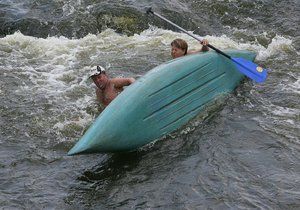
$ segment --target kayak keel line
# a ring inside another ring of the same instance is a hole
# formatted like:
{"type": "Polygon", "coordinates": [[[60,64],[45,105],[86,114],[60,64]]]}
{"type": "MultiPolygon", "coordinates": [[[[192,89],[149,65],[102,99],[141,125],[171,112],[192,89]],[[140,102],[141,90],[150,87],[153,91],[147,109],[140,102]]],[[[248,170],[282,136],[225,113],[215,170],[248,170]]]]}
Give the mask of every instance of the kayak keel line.
{"type": "MultiPolygon", "coordinates": [[[[165,62],[149,71],[129,86],[114,99],[101,113],[95,120],[95,121],[76,144],[69,152],[68,155],[99,152],[104,153],[130,151],[135,150],[179,128],[196,116],[211,103],[221,95],[226,94],[234,90],[237,85],[243,80],[244,75],[237,70],[235,63],[213,51],[203,53],[199,53],[185,56],[165,62]]],[[[234,57],[238,57],[248,60],[255,60],[256,53],[243,50],[226,50],[226,54],[234,57]]]]}

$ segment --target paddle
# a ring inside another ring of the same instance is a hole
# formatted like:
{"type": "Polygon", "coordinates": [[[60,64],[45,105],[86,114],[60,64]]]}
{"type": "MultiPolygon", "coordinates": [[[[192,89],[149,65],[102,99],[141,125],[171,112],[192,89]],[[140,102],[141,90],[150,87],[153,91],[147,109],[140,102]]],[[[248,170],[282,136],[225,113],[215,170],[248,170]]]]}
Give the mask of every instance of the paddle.
{"type": "MultiPolygon", "coordinates": [[[[247,76],[257,82],[260,83],[265,81],[267,77],[267,70],[250,61],[243,58],[236,58],[232,57],[218,49],[213,46],[209,44],[207,46],[222,55],[231,60],[235,63],[238,70],[243,74],[247,76]]],[[[147,14],[152,14],[156,16],[174,26],[183,32],[201,42],[202,40],[174,23],[160,15],[155,12],[152,11],[152,8],[148,8],[150,9],[147,9],[147,14]]]]}

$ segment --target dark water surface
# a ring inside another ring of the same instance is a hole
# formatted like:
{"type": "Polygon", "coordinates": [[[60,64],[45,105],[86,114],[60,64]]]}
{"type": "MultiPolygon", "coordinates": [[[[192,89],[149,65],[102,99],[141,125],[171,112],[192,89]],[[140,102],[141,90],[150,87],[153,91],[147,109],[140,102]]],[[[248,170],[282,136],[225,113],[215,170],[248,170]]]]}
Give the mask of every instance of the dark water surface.
{"type": "Polygon", "coordinates": [[[134,209],[300,209],[300,53],[300,4],[298,0],[278,1],[261,0],[187,1],[182,0],[166,1],[111,1],[78,0],[74,1],[60,0],[51,1],[37,0],[1,0],[0,5],[0,145],[0,209],[105,209],[109,208],[134,209]],[[188,40],[190,46],[198,46],[195,41],[157,19],[147,17],[144,12],[148,6],[185,28],[208,39],[215,46],[222,49],[230,48],[252,50],[258,53],[256,62],[270,68],[268,80],[261,85],[246,80],[231,94],[219,100],[186,126],[162,139],[135,152],[122,154],[98,154],[69,157],[65,155],[101,111],[95,99],[93,86],[88,78],[90,67],[96,64],[101,64],[107,67],[110,75],[139,77],[154,67],[170,59],[169,45],[172,40],[179,37],[188,40]]]}

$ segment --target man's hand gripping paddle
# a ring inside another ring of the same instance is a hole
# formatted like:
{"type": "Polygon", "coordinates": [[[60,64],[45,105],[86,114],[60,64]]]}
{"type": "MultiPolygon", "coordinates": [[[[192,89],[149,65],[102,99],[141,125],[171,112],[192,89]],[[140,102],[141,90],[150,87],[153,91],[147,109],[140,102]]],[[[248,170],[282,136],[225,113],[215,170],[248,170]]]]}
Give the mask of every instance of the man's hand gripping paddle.
{"type": "MultiPolygon", "coordinates": [[[[213,46],[209,44],[207,46],[214,50],[220,54],[231,60],[235,63],[238,70],[243,74],[255,81],[259,83],[263,82],[266,80],[267,76],[267,70],[250,61],[243,58],[236,58],[232,57],[218,49],[213,46]]],[[[177,28],[181,31],[201,42],[202,40],[174,23],[164,17],[160,15],[155,12],[154,13],[150,7],[147,11],[147,14],[151,14],[156,16],[172,25],[177,28]]]]}

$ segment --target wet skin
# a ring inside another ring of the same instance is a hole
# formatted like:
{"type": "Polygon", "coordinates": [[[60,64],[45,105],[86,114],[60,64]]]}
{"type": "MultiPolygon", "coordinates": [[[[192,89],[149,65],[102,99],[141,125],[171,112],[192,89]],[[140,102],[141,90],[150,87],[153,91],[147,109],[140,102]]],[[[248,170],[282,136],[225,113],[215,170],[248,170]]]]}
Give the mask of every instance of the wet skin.
{"type": "Polygon", "coordinates": [[[185,55],[186,55],[198,53],[202,51],[207,51],[209,50],[207,46],[209,44],[208,40],[204,39],[200,42],[199,43],[203,46],[201,50],[188,50],[186,54],[185,54],[185,50],[184,50],[180,48],[174,47],[176,46],[171,46],[171,55],[173,59],[184,56],[185,55]]]}
{"type": "Polygon", "coordinates": [[[136,80],[133,78],[117,78],[109,79],[107,75],[104,73],[99,75],[92,78],[97,87],[96,93],[98,101],[101,103],[105,106],[109,105],[109,103],[118,96],[119,93],[123,91],[123,87],[131,84],[136,80]]]}
{"type": "Polygon", "coordinates": [[[181,49],[174,46],[171,46],[171,55],[173,59],[180,57],[185,55],[185,51],[181,49]]]}

